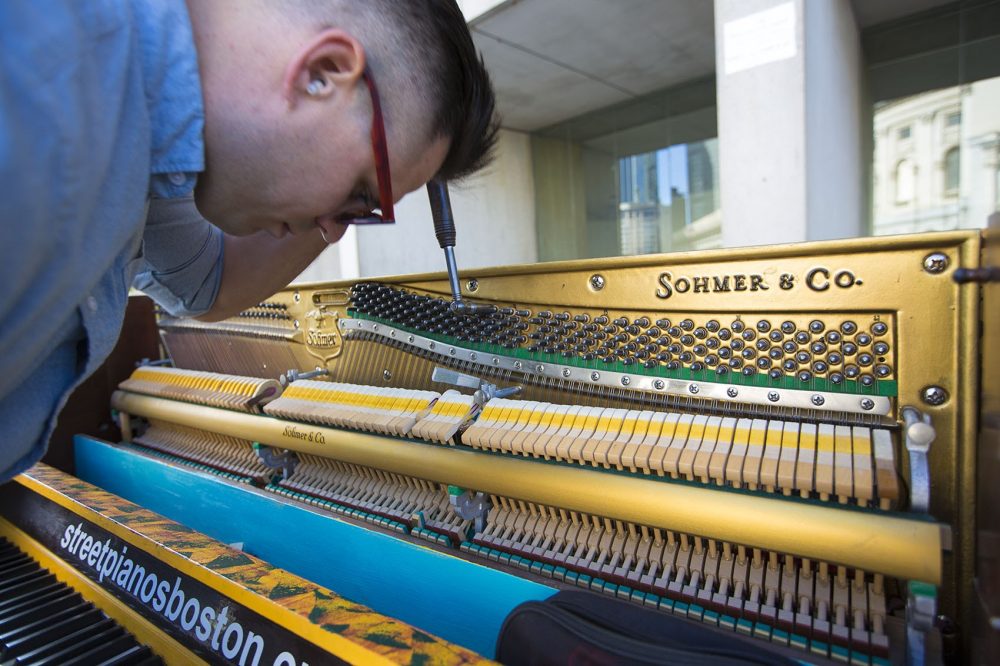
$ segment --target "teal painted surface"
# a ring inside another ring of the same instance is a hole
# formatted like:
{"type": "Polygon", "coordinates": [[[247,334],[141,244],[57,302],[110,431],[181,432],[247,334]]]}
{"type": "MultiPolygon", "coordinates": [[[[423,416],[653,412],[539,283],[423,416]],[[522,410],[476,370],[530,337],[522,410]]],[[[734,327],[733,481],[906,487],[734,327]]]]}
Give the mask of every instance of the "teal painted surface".
{"type": "Polygon", "coordinates": [[[74,439],[77,477],[225,543],[242,542],[245,551],[388,616],[392,616],[491,658],[494,654],[496,638],[505,616],[519,603],[551,597],[555,589],[305,509],[223,481],[210,474],[180,468],[89,438],[78,436],[74,439]]]}

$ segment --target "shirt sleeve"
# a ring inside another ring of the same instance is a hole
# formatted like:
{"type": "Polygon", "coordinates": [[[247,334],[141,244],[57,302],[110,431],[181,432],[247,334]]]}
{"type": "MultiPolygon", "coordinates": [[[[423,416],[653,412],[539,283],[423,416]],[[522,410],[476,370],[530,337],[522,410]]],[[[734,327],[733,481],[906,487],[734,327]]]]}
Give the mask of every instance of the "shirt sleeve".
{"type": "Polygon", "coordinates": [[[147,221],[143,236],[143,259],[131,285],[148,295],[173,316],[194,317],[209,311],[214,303],[221,283],[223,260],[223,232],[200,216],[191,197],[164,199],[150,198],[147,221]]]}

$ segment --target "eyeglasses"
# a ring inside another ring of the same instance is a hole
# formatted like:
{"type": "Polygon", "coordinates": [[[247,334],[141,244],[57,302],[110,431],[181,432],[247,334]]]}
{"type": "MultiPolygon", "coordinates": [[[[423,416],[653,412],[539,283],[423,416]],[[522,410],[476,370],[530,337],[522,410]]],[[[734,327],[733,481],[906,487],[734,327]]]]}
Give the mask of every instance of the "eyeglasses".
{"type": "Polygon", "coordinates": [[[377,181],[379,192],[379,209],[370,211],[368,215],[341,220],[341,224],[391,224],[395,222],[393,207],[393,200],[389,162],[384,124],[378,90],[370,73],[367,68],[363,72],[362,77],[369,90],[372,104],[373,114],[371,133],[371,141],[374,153],[377,181]]]}

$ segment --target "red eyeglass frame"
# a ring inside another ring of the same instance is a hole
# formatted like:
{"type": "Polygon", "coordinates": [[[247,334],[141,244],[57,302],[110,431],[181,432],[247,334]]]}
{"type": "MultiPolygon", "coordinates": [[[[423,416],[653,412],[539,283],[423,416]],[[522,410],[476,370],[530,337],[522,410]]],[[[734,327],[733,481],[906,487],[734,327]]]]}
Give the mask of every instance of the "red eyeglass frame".
{"type": "Polygon", "coordinates": [[[369,70],[365,68],[362,77],[369,91],[372,103],[373,115],[371,131],[371,140],[375,161],[375,165],[379,196],[380,212],[371,211],[368,216],[339,220],[343,224],[391,224],[395,223],[390,169],[385,130],[379,93],[369,70]]]}

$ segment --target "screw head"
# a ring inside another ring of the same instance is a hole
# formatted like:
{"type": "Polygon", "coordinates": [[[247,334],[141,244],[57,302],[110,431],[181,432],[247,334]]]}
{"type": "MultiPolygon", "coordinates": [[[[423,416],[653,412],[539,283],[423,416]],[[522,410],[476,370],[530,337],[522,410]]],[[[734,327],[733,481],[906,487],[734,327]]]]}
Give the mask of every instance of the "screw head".
{"type": "Polygon", "coordinates": [[[457,352],[455,348],[451,348],[449,349],[449,353],[451,356],[455,356],[457,352]]]}
{"type": "Polygon", "coordinates": [[[736,398],[738,396],[739,392],[737,388],[733,387],[728,387],[727,392],[728,397],[732,398],[736,398]]]}
{"type": "Polygon", "coordinates": [[[814,394],[811,398],[812,404],[816,406],[821,406],[825,403],[825,399],[822,395],[814,394]]]}
{"type": "Polygon", "coordinates": [[[493,365],[498,366],[500,363],[500,359],[497,357],[493,357],[492,360],[493,365]]]}
{"type": "Polygon", "coordinates": [[[656,390],[661,390],[665,387],[665,383],[662,379],[657,379],[653,381],[653,385],[656,390]]]}
{"type": "Polygon", "coordinates": [[[544,372],[545,368],[544,364],[539,364],[535,366],[535,371],[540,374],[544,372]]]}
{"type": "Polygon", "coordinates": [[[293,324],[294,328],[298,329],[300,327],[300,323],[297,319],[293,321],[293,324]]]}
{"type": "Polygon", "coordinates": [[[469,279],[466,286],[469,292],[475,292],[478,290],[479,286],[478,280],[474,279],[469,279]]]}
{"type": "Polygon", "coordinates": [[[860,405],[863,410],[868,411],[872,410],[874,408],[875,404],[873,400],[869,398],[865,398],[860,401],[860,405]]]}
{"type": "Polygon", "coordinates": [[[432,342],[429,343],[429,349],[434,350],[436,347],[436,343],[432,341],[432,342]]]}
{"type": "Polygon", "coordinates": [[[470,352],[469,356],[470,360],[474,361],[477,360],[478,356],[477,356],[476,352],[470,352]]]}
{"type": "Polygon", "coordinates": [[[293,301],[297,303],[301,301],[301,297],[300,293],[297,291],[293,293],[293,301]]]}
{"type": "Polygon", "coordinates": [[[945,403],[948,399],[948,392],[943,388],[939,386],[927,386],[921,392],[922,401],[931,406],[939,406],[945,403]]]}
{"type": "Polygon", "coordinates": [[[929,273],[938,274],[946,270],[949,264],[948,256],[939,252],[928,254],[924,259],[923,264],[924,269],[929,273]]]}
{"type": "Polygon", "coordinates": [[[564,368],[562,371],[562,376],[568,378],[571,374],[571,370],[568,368],[564,368]]]}
{"type": "Polygon", "coordinates": [[[598,381],[600,378],[600,373],[595,371],[591,373],[590,377],[592,381],[598,381]]]}
{"type": "Polygon", "coordinates": [[[409,343],[413,343],[415,339],[413,335],[409,335],[407,339],[409,343]]]}
{"type": "Polygon", "coordinates": [[[515,361],[514,364],[514,368],[517,370],[521,370],[523,366],[521,361],[515,361]]]}
{"type": "Polygon", "coordinates": [[[691,394],[695,394],[699,393],[700,387],[696,384],[691,384],[688,386],[688,390],[691,394]]]}
{"type": "Polygon", "coordinates": [[[590,285],[593,290],[598,291],[602,290],[605,286],[606,282],[604,277],[599,274],[593,274],[589,279],[590,285]]]}
{"type": "Polygon", "coordinates": [[[768,400],[772,402],[778,402],[780,399],[780,394],[775,391],[770,391],[767,395],[768,400]]]}
{"type": "Polygon", "coordinates": [[[386,382],[387,381],[391,380],[392,376],[392,372],[388,369],[384,369],[382,375],[383,373],[383,378],[386,382]]]}
{"type": "Polygon", "coordinates": [[[623,386],[627,386],[631,383],[630,377],[626,376],[623,376],[620,381],[623,386]]]}

